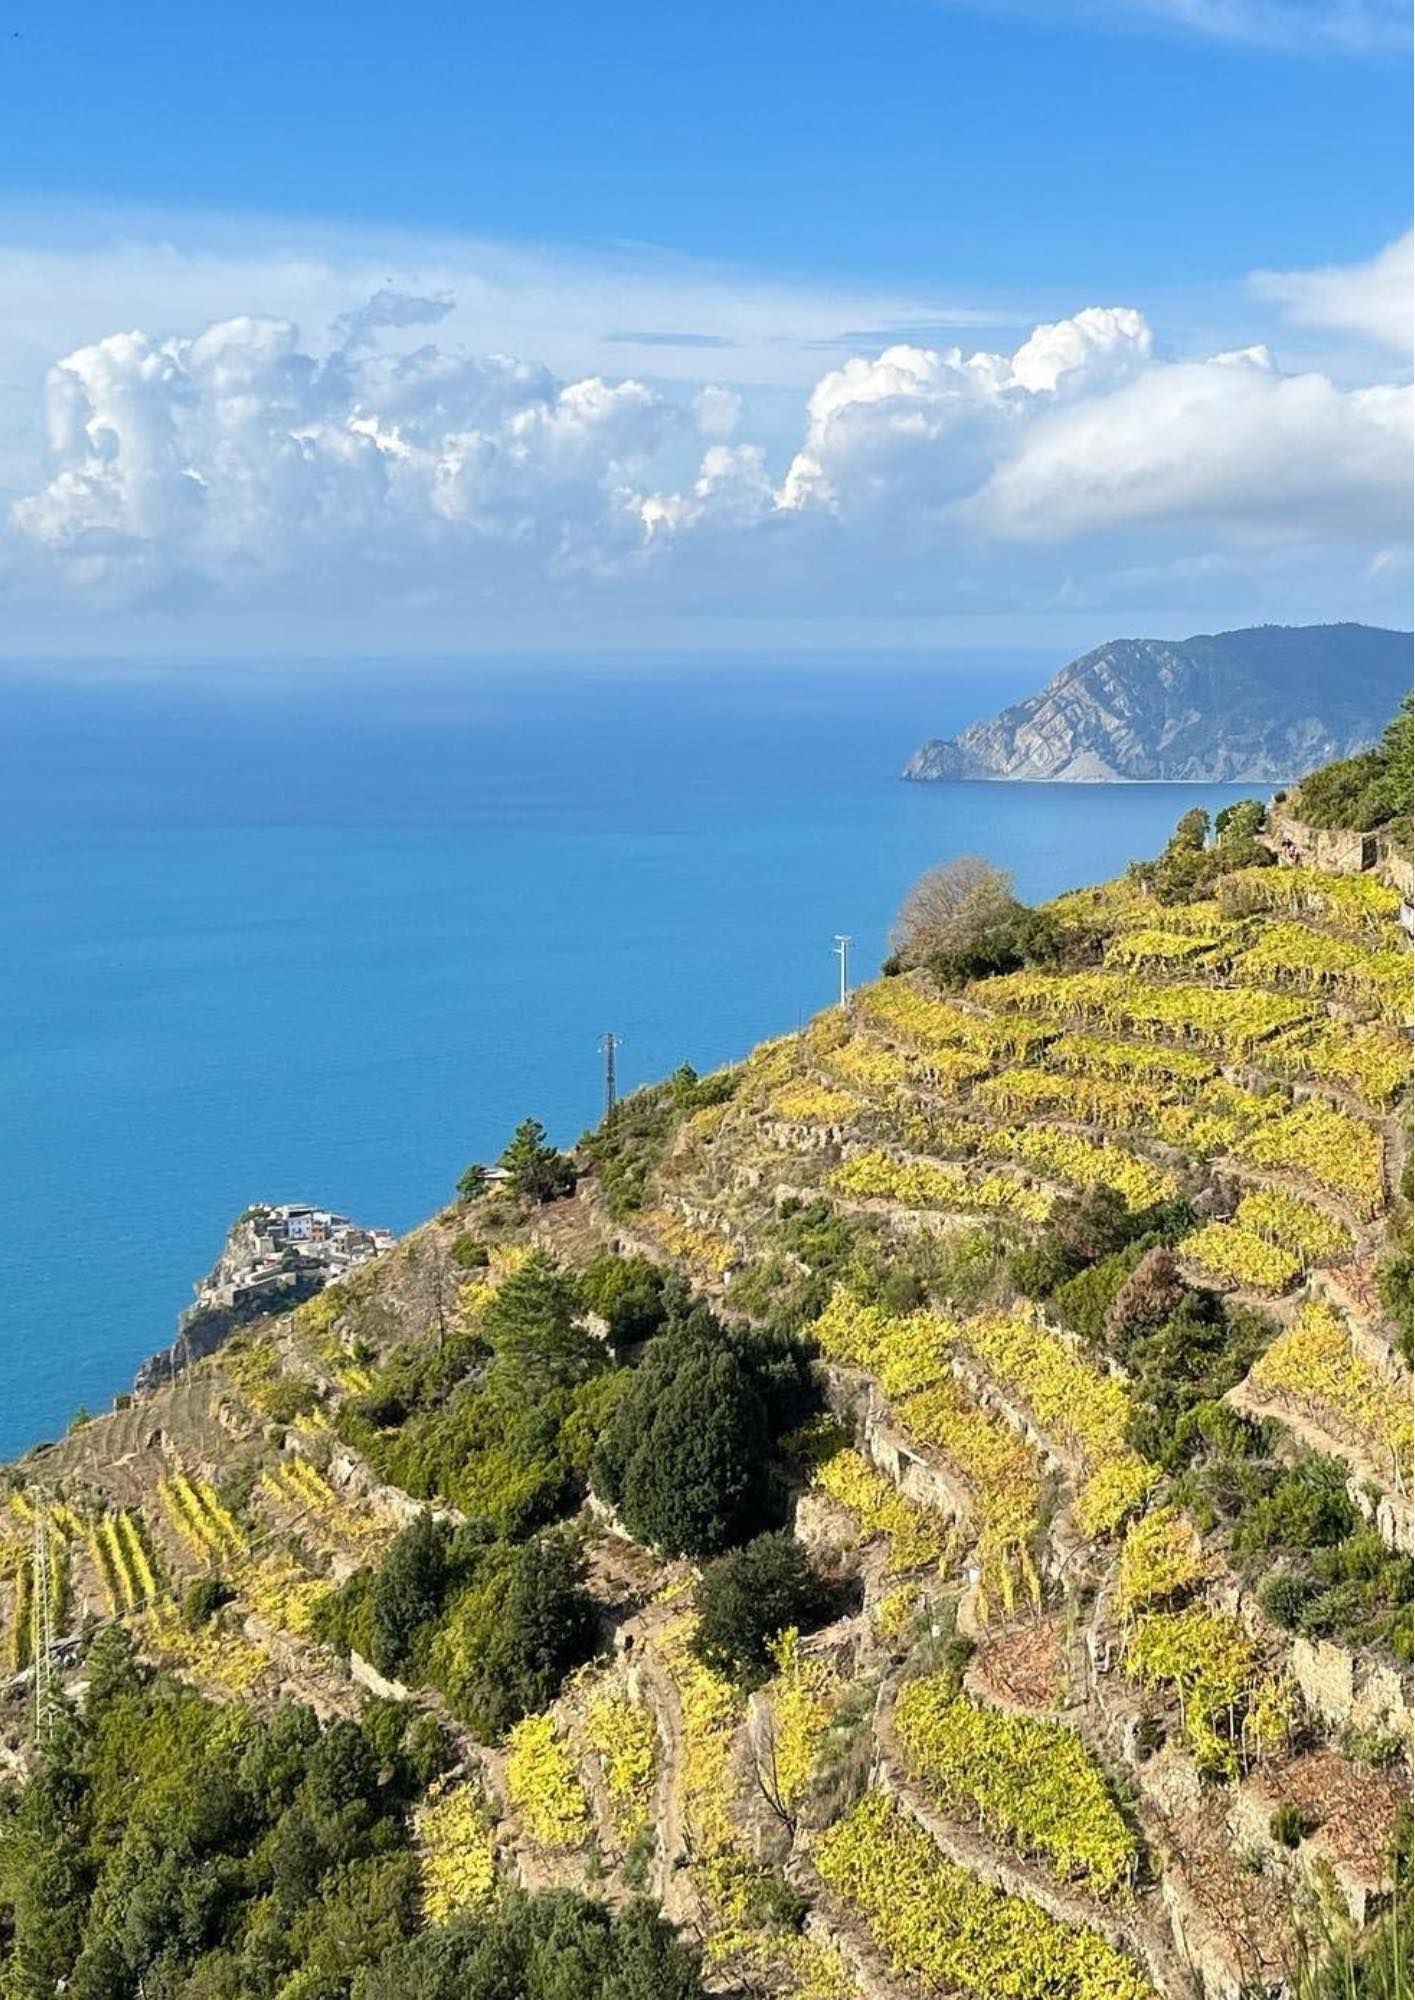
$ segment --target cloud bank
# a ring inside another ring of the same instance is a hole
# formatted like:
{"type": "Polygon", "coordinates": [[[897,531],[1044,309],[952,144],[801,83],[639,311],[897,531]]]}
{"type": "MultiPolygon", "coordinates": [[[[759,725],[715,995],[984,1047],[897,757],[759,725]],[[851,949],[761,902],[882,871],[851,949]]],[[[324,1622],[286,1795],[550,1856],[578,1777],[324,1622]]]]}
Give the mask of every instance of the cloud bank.
{"type": "MultiPolygon", "coordinates": [[[[221,318],[196,333],[111,332],[56,359],[43,381],[43,456],[18,482],[0,545],[0,585],[27,618],[103,619],[134,611],[211,630],[232,612],[317,620],[322,605],[433,621],[451,643],[474,644],[482,631],[555,644],[588,618],[950,614],[1078,604],[1206,603],[1217,583],[1280,616],[1297,580],[1325,579],[1353,613],[1369,609],[1361,591],[1393,592],[1408,531],[1412,392],[1405,381],[1343,383],[1322,372],[1287,373],[1267,347],[1176,356],[1136,308],[1094,305],[1033,329],[1010,349],[896,342],[821,371],[788,439],[757,429],[752,395],[718,382],[592,372],[577,376],[445,338],[454,299],[385,285],[308,339],[290,317],[250,313],[221,318]]],[[[1296,318],[1396,344],[1405,327],[1395,297],[1411,256],[1408,239],[1365,266],[1258,280],[1296,318]]]]}

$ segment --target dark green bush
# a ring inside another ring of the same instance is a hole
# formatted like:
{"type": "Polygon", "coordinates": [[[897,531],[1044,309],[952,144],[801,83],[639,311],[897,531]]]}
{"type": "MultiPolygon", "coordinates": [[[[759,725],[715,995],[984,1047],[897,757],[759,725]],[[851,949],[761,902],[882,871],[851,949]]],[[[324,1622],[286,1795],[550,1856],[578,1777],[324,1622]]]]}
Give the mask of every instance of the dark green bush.
{"type": "Polygon", "coordinates": [[[788,1626],[807,1631],[829,1616],[834,1601],[831,1590],[813,1568],[803,1548],[788,1531],[762,1533],[742,1547],[707,1565],[697,1595],[698,1621],[693,1640],[694,1650],[709,1667],[749,1686],[766,1679],[771,1669],[771,1645],[788,1626]]]}

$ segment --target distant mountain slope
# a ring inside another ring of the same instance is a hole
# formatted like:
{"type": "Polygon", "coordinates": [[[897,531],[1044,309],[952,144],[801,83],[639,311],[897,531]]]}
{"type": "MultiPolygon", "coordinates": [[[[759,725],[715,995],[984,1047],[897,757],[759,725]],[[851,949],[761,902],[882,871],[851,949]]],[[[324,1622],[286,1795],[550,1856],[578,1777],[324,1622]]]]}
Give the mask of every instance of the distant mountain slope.
{"type": "Polygon", "coordinates": [[[1373,742],[1411,684],[1412,635],[1350,623],[1307,627],[1263,626],[1176,641],[1123,639],[1109,642],[1063,667],[1037,694],[949,740],[930,739],[913,754],[902,775],[909,779],[1134,780],[1275,782],[1293,779],[1321,762],[1350,755],[1373,742]]]}

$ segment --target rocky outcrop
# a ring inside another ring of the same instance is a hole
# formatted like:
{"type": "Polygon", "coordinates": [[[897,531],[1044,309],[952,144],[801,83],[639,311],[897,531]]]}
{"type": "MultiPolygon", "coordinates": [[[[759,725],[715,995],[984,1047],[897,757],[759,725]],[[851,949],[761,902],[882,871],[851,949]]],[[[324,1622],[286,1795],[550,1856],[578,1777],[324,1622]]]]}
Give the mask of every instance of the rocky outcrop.
{"type": "Polygon", "coordinates": [[[387,1230],[366,1230],[338,1213],[304,1204],[253,1205],[236,1218],[213,1270],[195,1284],[195,1302],[179,1316],[176,1342],[144,1361],[135,1379],[135,1393],[147,1393],[219,1349],[237,1328],[270,1314],[286,1312],[321,1291],[326,1285],[392,1247],[393,1239],[387,1230]]]}
{"type": "Polygon", "coordinates": [[[1316,627],[1262,627],[1172,641],[1124,639],[1111,642],[1068,664],[1037,694],[949,740],[930,740],[914,753],[902,775],[913,780],[986,779],[1089,781],[1126,780],[1278,783],[1291,780],[1327,760],[1352,754],[1375,740],[1411,681],[1411,635],[1348,624],[1316,627]]]}

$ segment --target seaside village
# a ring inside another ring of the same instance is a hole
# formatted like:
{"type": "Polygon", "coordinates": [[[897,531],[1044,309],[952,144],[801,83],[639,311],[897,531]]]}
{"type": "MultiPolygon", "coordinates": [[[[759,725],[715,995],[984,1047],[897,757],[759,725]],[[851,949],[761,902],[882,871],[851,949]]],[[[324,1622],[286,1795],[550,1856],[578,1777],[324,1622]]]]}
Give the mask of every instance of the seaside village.
{"type": "Polygon", "coordinates": [[[7,1467],[0,1490],[0,1779],[34,1774],[0,1878],[0,1915],[42,1973],[16,1994],[383,1997],[463,1989],[399,1981],[444,1924],[532,1924],[519,1891],[571,1890],[628,1934],[651,1898],[694,1971],[603,1991],[781,2000],[1397,2000],[1409,1951],[1411,1694],[1410,866],[1400,845],[1308,824],[1298,795],[1210,828],[1190,813],[1156,861],[1019,914],[1046,951],[1007,970],[906,962],[723,1072],[675,1075],[627,1097],[568,1155],[528,1117],[493,1172],[470,1168],[439,1214],[401,1240],[304,1203],[248,1209],[192,1310],[231,1317],[208,1352],[189,1344],[150,1388],[7,1467]],[[57,1878],[47,1770],[100,1814],[61,1835],[102,1878],[82,1946],[35,1912],[57,1878]],[[177,1813],[182,1884],[218,1884],[179,1939],[144,1931],[145,1815],[177,1813]],[[239,1824],[183,1806],[239,1788],[239,1824]],[[275,1887],[249,1855],[293,1855],[275,1887]]]}
{"type": "Polygon", "coordinates": [[[253,1204],[236,1220],[218,1264],[196,1287],[195,1308],[279,1311],[283,1294],[311,1279],[325,1285],[344,1277],[372,1259],[391,1250],[395,1240],[390,1230],[360,1227],[343,1215],[305,1203],[253,1204]]]}

